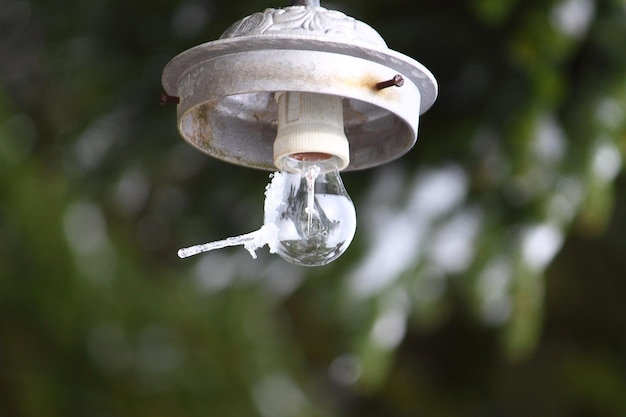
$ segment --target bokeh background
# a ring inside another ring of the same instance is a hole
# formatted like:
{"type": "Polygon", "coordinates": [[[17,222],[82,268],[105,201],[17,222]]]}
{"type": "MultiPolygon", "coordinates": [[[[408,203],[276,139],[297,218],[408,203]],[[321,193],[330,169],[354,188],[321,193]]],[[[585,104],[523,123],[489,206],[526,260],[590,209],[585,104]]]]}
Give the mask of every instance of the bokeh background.
{"type": "Polygon", "coordinates": [[[434,107],[422,117],[418,144],[406,156],[383,167],[342,175],[358,211],[358,233],[347,253],[329,266],[313,269],[297,268],[262,250],[254,261],[243,248],[231,248],[185,260],[175,257],[179,247],[249,232],[260,227],[267,173],[224,164],[194,150],[177,136],[174,106],[158,106],[163,66],[180,51],[218,37],[233,21],[266,8],[287,5],[265,1],[139,0],[0,0],[0,417],[262,416],[605,417],[626,416],[626,180],[621,169],[626,146],[626,3],[622,0],[385,0],[346,0],[321,3],[371,24],[396,49],[424,63],[438,78],[441,93],[434,107]]]}

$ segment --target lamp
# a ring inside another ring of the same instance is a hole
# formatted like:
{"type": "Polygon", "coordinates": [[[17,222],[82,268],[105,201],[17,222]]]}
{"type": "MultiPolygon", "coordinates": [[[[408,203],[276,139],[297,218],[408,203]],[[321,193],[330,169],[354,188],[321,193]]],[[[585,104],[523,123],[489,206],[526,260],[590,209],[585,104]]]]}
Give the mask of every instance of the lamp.
{"type": "Polygon", "coordinates": [[[337,258],[348,246],[356,229],[355,211],[339,177],[338,171],[369,168],[394,160],[412,148],[417,139],[419,116],[432,106],[437,96],[437,83],[433,76],[423,65],[409,57],[388,48],[380,35],[368,25],[339,12],[319,7],[319,1],[300,1],[289,7],[266,10],[241,19],[226,30],[219,40],[201,44],[178,55],[168,63],[163,72],[164,102],[177,102],[178,131],[187,142],[214,157],[237,165],[281,172],[274,175],[266,193],[264,226],[256,232],[179,251],[181,257],[207,250],[242,243],[253,253],[256,248],[268,244],[271,251],[296,264],[311,266],[323,265],[337,258]]]}

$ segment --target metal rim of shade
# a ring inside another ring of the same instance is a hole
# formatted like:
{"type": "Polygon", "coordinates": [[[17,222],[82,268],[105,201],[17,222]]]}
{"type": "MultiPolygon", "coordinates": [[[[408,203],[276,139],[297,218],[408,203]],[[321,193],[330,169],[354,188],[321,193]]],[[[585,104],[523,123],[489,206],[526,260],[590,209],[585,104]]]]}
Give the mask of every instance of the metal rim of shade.
{"type": "Polygon", "coordinates": [[[164,69],[162,82],[167,94],[180,99],[177,109],[178,129],[183,138],[201,151],[224,161],[253,168],[275,170],[272,148],[276,133],[277,106],[274,97],[277,92],[298,91],[343,96],[345,133],[350,143],[350,164],[346,170],[362,169],[384,164],[399,157],[412,148],[417,139],[419,116],[432,106],[437,96],[438,87],[434,76],[420,63],[405,55],[382,46],[332,37],[276,33],[269,35],[244,36],[222,39],[198,45],[176,56],[164,69]],[[405,80],[403,86],[379,89],[378,84],[399,75],[405,80]]]}

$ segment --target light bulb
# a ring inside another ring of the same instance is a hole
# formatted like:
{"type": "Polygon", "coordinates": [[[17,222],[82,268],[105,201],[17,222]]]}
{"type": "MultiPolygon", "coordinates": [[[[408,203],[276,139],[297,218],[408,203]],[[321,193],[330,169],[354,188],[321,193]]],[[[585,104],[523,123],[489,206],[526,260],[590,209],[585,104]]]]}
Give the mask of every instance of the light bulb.
{"type": "Polygon", "coordinates": [[[353,239],[356,228],[356,212],[353,204],[345,189],[338,170],[339,162],[337,157],[316,153],[294,155],[285,159],[282,174],[284,178],[281,203],[273,221],[278,228],[277,243],[274,249],[283,259],[295,264],[305,266],[320,266],[330,263],[342,255],[353,239]]]}
{"type": "MultiPolygon", "coordinates": [[[[338,173],[349,164],[349,144],[344,132],[342,97],[306,92],[286,92],[278,95],[278,123],[277,134],[274,144],[274,161],[284,178],[281,202],[272,221],[278,228],[277,242],[274,249],[281,257],[295,264],[307,266],[325,265],[339,257],[351,243],[356,229],[356,212],[338,173]]],[[[267,218],[265,223],[272,223],[267,218]]]]}

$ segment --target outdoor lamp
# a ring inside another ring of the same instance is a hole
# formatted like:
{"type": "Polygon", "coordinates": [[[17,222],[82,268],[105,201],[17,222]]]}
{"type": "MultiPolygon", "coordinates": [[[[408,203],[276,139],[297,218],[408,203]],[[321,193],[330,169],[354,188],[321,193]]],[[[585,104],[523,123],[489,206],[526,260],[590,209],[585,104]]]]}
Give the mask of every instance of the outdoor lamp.
{"type": "Polygon", "coordinates": [[[256,13],[235,23],[217,40],[196,46],[178,55],[168,63],[163,72],[163,103],[177,103],[178,130],[185,140],[200,150],[221,160],[248,167],[275,171],[266,192],[264,225],[258,230],[244,235],[179,250],[179,256],[183,257],[218,248],[242,244],[255,258],[255,250],[267,244],[272,252],[295,264],[307,266],[325,265],[339,257],[350,244],[356,230],[356,212],[339,176],[339,171],[362,169],[377,166],[398,158],[412,148],[417,139],[419,116],[432,106],[437,96],[436,79],[423,65],[409,57],[388,48],[380,35],[368,25],[339,12],[319,7],[319,1],[300,1],[291,6],[256,13]]]}

